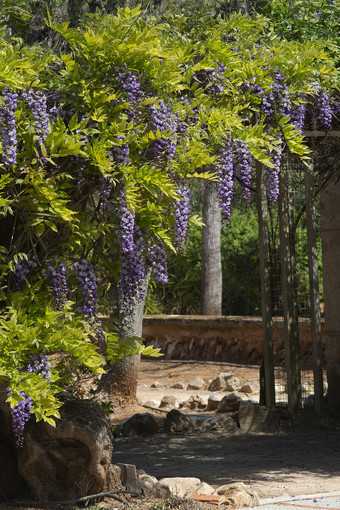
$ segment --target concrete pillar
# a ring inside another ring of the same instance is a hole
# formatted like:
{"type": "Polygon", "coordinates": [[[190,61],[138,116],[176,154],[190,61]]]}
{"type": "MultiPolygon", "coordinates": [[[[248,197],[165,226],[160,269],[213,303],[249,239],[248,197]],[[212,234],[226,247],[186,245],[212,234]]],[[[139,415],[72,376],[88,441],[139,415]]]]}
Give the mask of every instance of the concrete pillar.
{"type": "Polygon", "coordinates": [[[321,232],[323,259],[323,278],[325,310],[325,327],[326,335],[325,350],[327,374],[328,386],[328,406],[335,411],[340,411],[340,179],[340,172],[337,172],[328,182],[321,192],[321,232]]]}

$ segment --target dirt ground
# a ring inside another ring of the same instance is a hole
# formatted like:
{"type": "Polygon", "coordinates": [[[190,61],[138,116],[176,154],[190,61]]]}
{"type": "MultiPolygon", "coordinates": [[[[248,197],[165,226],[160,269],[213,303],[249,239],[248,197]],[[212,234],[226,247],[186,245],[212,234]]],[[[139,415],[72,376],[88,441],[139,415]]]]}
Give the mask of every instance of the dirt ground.
{"type": "MultiPolygon", "coordinates": [[[[162,434],[147,437],[129,438],[115,438],[114,443],[113,463],[133,464],[159,479],[165,477],[196,477],[215,487],[241,481],[257,492],[261,502],[272,498],[319,494],[338,491],[340,487],[340,423],[325,424],[320,420],[316,421],[307,413],[303,424],[287,428],[276,434],[263,433],[254,435],[246,434],[230,436],[219,433],[205,433],[199,432],[185,436],[169,436],[162,434]]],[[[138,404],[117,410],[111,416],[112,423],[118,423],[138,412],[150,412],[163,419],[166,411],[143,406],[150,401],[158,402],[166,395],[174,395],[179,402],[186,400],[192,395],[200,395],[205,401],[210,393],[207,388],[208,382],[222,372],[230,372],[239,379],[241,385],[250,382],[259,382],[259,367],[229,363],[157,360],[142,360],[137,394],[138,404]],[[198,390],[182,390],[171,388],[175,382],[183,382],[185,386],[195,377],[202,377],[206,383],[205,388],[198,390]]],[[[129,500],[131,510],[158,510],[167,509],[194,510],[212,508],[217,506],[199,505],[193,502],[166,507],[163,502],[151,499],[145,500],[129,500]]],[[[98,510],[121,510],[127,507],[111,499],[107,498],[97,504],[88,501],[86,506],[98,510]]],[[[258,400],[258,394],[237,393],[244,399],[258,400]]],[[[19,510],[20,507],[8,506],[0,503],[0,510],[19,510]]],[[[202,416],[207,412],[194,410],[187,413],[202,416]]],[[[23,506],[24,510],[33,510],[30,505],[23,506]]],[[[221,397],[226,393],[220,392],[221,397]]]]}
{"type": "MultiPolygon", "coordinates": [[[[161,435],[142,438],[119,438],[115,440],[113,462],[133,464],[138,468],[143,469],[149,474],[157,477],[194,476],[216,487],[228,483],[242,481],[258,492],[258,497],[266,499],[273,497],[323,493],[337,491],[340,487],[340,429],[337,424],[326,425],[320,420],[316,420],[307,413],[303,423],[286,429],[279,433],[250,435],[229,436],[215,433],[197,434],[182,437],[161,435]]],[[[222,372],[231,372],[241,383],[259,381],[259,367],[225,363],[190,361],[142,360],[138,390],[138,397],[140,405],[150,400],[160,401],[162,396],[173,394],[179,401],[186,400],[188,396],[197,394],[205,398],[211,393],[207,390],[175,390],[170,388],[177,381],[185,383],[198,376],[207,381],[222,372]],[[149,388],[155,381],[159,383],[157,388],[149,388]]],[[[238,394],[245,399],[258,400],[258,395],[238,394]]],[[[155,412],[151,409],[142,407],[134,409],[138,412],[155,412]]],[[[197,415],[198,411],[188,411],[197,415]]],[[[117,417],[119,422],[123,416],[117,417]]]]}

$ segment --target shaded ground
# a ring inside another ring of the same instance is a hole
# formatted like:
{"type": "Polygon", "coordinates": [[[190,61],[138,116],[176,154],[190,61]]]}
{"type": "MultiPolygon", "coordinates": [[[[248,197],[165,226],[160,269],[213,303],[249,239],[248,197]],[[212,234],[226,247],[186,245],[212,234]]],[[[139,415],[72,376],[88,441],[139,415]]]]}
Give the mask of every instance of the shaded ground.
{"type": "MultiPolygon", "coordinates": [[[[334,425],[327,427],[321,424],[317,425],[309,418],[310,414],[306,414],[305,426],[289,428],[277,434],[266,434],[229,436],[215,433],[199,433],[184,437],[161,434],[145,438],[119,438],[114,441],[113,463],[126,463],[133,464],[158,478],[180,476],[196,477],[216,487],[221,485],[238,481],[242,481],[256,490],[260,498],[290,497],[294,495],[315,494],[338,491],[340,487],[340,426],[334,425]]],[[[137,412],[153,412],[158,417],[166,414],[145,408],[141,404],[151,397],[159,401],[164,395],[175,394],[179,401],[187,399],[188,395],[197,394],[205,396],[210,393],[206,388],[198,391],[173,390],[171,386],[178,380],[186,384],[192,379],[199,376],[208,381],[222,372],[230,372],[243,383],[258,381],[259,375],[259,367],[225,363],[191,361],[143,360],[141,367],[138,391],[139,404],[116,410],[112,418],[115,424],[137,412]],[[159,388],[149,388],[154,381],[159,381],[159,388]]],[[[130,500],[130,510],[155,510],[163,508],[161,502],[150,500],[130,500]]],[[[110,510],[127,508],[109,498],[97,505],[91,502],[87,504],[90,508],[110,510]]],[[[198,506],[188,502],[183,505],[169,507],[182,510],[197,510],[198,506]]],[[[11,507],[0,503],[0,510],[19,509],[31,510],[31,506],[11,507]]],[[[256,400],[259,396],[252,394],[251,398],[256,400]]],[[[201,505],[206,510],[208,505],[201,505]]],[[[47,508],[44,504],[39,508],[47,508]]]]}
{"type": "MultiPolygon", "coordinates": [[[[160,435],[147,438],[120,438],[115,440],[113,461],[133,464],[158,478],[178,476],[194,476],[214,486],[240,481],[247,483],[263,498],[335,491],[340,488],[340,435],[337,426],[327,427],[310,422],[308,413],[304,425],[288,429],[279,434],[245,435],[230,437],[221,435],[200,433],[184,437],[160,435]]],[[[240,379],[241,383],[259,381],[259,367],[214,362],[152,360],[142,362],[139,383],[138,396],[141,403],[152,394],[152,398],[161,400],[162,396],[173,392],[169,387],[176,381],[187,383],[193,378],[199,376],[206,380],[212,379],[221,372],[231,372],[240,379]],[[158,380],[160,387],[151,389],[149,385],[158,380]]],[[[185,400],[188,394],[210,394],[207,390],[190,391],[178,390],[176,394],[179,400],[185,400]]],[[[151,410],[140,407],[137,412],[148,412],[151,410]]],[[[253,395],[254,401],[259,396],[253,395]]]]}
{"type": "Polygon", "coordinates": [[[312,428],[310,429],[294,429],[282,435],[247,435],[230,437],[213,434],[195,435],[182,437],[161,435],[144,438],[121,438],[115,441],[113,459],[114,463],[121,462],[133,464],[158,478],[180,476],[190,476],[197,477],[213,486],[242,481],[258,492],[259,498],[265,498],[337,491],[340,486],[340,438],[338,429],[312,428]]]}

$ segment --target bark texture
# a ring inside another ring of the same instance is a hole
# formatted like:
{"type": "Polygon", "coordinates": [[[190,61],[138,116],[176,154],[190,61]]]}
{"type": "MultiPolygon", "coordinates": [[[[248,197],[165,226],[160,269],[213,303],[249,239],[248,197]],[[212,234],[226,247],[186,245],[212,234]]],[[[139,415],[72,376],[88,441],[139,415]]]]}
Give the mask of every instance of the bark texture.
{"type": "Polygon", "coordinates": [[[208,182],[205,184],[203,206],[203,219],[201,257],[202,270],[201,277],[201,294],[200,313],[204,315],[221,315],[222,311],[222,277],[221,254],[220,242],[221,236],[221,215],[219,205],[217,182],[208,182]]]}
{"type": "Polygon", "coordinates": [[[24,444],[18,453],[18,466],[20,475],[25,481],[30,489],[31,494],[37,501],[47,501],[73,499],[110,490],[121,489],[119,467],[111,465],[112,447],[112,438],[110,421],[98,403],[88,400],[80,400],[70,396],[60,408],[61,419],[56,421],[56,428],[44,422],[36,423],[32,420],[26,427],[24,444]]]}
{"type": "MultiPolygon", "coordinates": [[[[110,401],[115,405],[121,405],[135,402],[136,400],[138,374],[140,362],[140,355],[135,355],[123,359],[111,366],[107,372],[101,379],[98,385],[96,395],[96,399],[104,401],[110,401]]],[[[142,332],[144,305],[144,300],[135,303],[132,308],[127,310],[122,304],[122,300],[119,296],[119,337],[122,339],[130,337],[142,337],[142,332]]],[[[144,285],[144,291],[146,295],[150,273],[148,272],[145,278],[144,285]]]]}

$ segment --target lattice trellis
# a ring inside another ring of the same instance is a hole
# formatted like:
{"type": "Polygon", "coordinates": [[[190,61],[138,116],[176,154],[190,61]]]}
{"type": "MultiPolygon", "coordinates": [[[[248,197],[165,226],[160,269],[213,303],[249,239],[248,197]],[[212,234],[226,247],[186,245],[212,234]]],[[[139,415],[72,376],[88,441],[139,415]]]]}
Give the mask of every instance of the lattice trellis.
{"type": "Polygon", "coordinates": [[[285,402],[292,411],[302,407],[307,396],[313,393],[316,412],[322,412],[324,400],[324,375],[322,355],[319,292],[319,271],[317,231],[319,227],[318,200],[318,191],[324,184],[338,163],[337,154],[339,150],[339,131],[330,136],[320,132],[305,133],[312,149],[312,156],[308,166],[301,163],[299,159],[289,154],[284,154],[282,167],[280,173],[280,196],[278,204],[274,206],[268,204],[266,192],[266,169],[261,165],[257,164],[257,180],[262,296],[262,307],[264,338],[264,387],[263,402],[270,407],[285,402]],[[307,359],[302,359],[299,346],[303,343],[311,345],[311,352],[307,359]]]}

